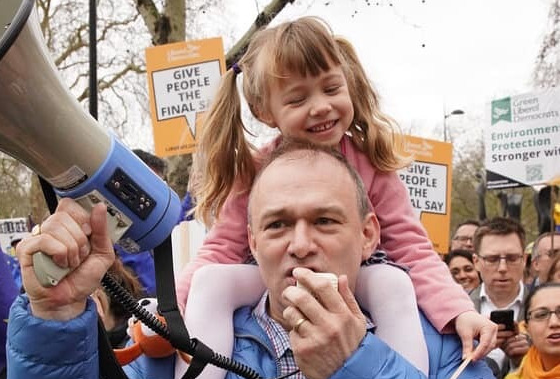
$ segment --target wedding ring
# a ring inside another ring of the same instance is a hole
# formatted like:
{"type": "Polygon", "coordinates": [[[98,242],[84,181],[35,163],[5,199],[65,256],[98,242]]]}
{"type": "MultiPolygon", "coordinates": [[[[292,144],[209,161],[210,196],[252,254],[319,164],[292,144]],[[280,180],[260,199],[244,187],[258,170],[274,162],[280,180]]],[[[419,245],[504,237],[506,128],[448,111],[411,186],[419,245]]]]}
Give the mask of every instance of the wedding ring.
{"type": "Polygon", "coordinates": [[[37,236],[41,234],[41,223],[37,224],[32,228],[31,233],[32,236],[37,236]]]}
{"type": "Polygon", "coordinates": [[[300,327],[307,319],[303,318],[299,318],[301,319],[298,319],[293,328],[293,332],[294,330],[297,334],[300,327]]]}

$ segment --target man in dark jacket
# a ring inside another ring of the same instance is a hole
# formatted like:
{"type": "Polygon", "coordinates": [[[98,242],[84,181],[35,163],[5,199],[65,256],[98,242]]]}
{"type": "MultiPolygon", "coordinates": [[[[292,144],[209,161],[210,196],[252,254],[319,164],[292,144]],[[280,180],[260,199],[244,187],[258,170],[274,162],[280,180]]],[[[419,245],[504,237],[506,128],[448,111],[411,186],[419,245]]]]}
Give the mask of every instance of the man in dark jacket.
{"type": "MultiPolygon", "coordinates": [[[[490,317],[491,311],[502,310],[513,310],[515,319],[519,321],[523,319],[523,303],[527,293],[522,280],[526,257],[524,256],[525,232],[522,226],[516,221],[512,219],[498,217],[486,222],[477,229],[474,236],[474,245],[475,253],[473,257],[476,269],[480,272],[483,283],[470,294],[476,308],[481,314],[490,317]]],[[[517,367],[530,346],[528,338],[517,329],[513,330],[505,330],[505,325],[501,325],[498,334],[497,348],[491,351],[487,356],[495,370],[497,379],[503,378],[508,371],[517,367]]]]}

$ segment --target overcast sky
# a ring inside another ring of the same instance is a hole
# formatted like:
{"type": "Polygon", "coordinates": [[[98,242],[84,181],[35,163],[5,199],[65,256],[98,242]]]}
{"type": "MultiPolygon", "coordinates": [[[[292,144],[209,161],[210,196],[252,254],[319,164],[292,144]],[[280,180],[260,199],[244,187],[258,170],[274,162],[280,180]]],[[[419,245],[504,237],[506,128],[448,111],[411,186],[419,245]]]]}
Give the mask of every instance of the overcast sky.
{"type": "MultiPolygon", "coordinates": [[[[448,126],[457,130],[469,129],[469,125],[480,120],[484,114],[485,104],[492,99],[532,91],[531,76],[537,54],[548,23],[549,0],[396,0],[392,1],[358,0],[296,0],[293,5],[288,4],[274,23],[304,15],[317,15],[326,19],[336,33],[347,37],[356,47],[364,65],[382,97],[384,110],[399,121],[405,132],[412,129],[415,135],[441,139],[443,115],[457,109],[465,110],[465,116],[454,116],[448,119],[448,126]]],[[[231,8],[241,32],[245,31],[256,15],[258,3],[260,10],[269,1],[253,0],[235,0],[240,5],[231,8]]]]}

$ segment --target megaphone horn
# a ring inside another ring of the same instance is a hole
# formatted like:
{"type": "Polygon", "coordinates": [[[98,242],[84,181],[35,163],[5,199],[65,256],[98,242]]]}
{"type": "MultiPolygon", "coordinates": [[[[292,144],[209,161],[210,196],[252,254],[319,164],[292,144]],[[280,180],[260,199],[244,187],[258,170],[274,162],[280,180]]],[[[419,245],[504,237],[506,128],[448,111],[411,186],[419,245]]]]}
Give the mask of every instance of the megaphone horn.
{"type": "Polygon", "coordinates": [[[114,241],[124,238],[134,241],[138,250],[148,250],[157,246],[167,238],[180,216],[180,200],[174,192],[134,154],[117,139],[100,126],[81,106],[62,83],[57,70],[48,53],[37,19],[33,0],[3,0],[0,5],[0,102],[0,150],[22,162],[52,185],[58,196],[75,198],[85,209],[100,201],[107,203],[111,233],[114,241]]]}

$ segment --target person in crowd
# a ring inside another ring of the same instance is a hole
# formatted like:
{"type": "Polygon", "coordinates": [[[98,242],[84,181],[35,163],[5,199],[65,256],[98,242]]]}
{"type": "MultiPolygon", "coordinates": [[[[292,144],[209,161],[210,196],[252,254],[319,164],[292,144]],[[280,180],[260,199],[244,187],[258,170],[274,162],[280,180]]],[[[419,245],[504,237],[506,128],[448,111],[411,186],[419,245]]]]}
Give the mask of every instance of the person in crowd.
{"type": "Polygon", "coordinates": [[[532,260],[537,276],[533,285],[536,286],[547,281],[546,277],[548,273],[552,260],[556,257],[560,255],[560,232],[545,232],[538,236],[534,243],[532,251],[532,260]]]}
{"type": "Polygon", "coordinates": [[[14,237],[16,238],[11,239],[10,244],[10,248],[11,250],[9,252],[10,254],[15,255],[16,250],[17,246],[21,240],[23,238],[18,237],[14,237]]]}
{"type": "Polygon", "coordinates": [[[525,250],[526,259],[523,280],[524,283],[528,288],[530,290],[534,287],[535,281],[538,275],[535,269],[535,262],[532,256],[533,251],[534,241],[532,241],[526,245],[525,250]]]}
{"type": "Polygon", "coordinates": [[[142,149],[136,149],[132,150],[134,154],[138,156],[151,170],[163,180],[167,179],[166,178],[167,172],[167,165],[165,161],[159,157],[152,154],[142,149]]]}
{"type": "Polygon", "coordinates": [[[460,250],[453,250],[444,256],[444,260],[447,265],[454,280],[461,285],[466,292],[469,293],[480,285],[481,281],[480,275],[474,266],[473,255],[472,251],[458,249],[460,250]]]}
{"type": "MultiPolygon", "coordinates": [[[[276,151],[254,182],[248,204],[248,230],[249,246],[255,258],[266,289],[257,304],[240,308],[234,315],[235,339],[233,359],[251,366],[263,378],[292,376],[296,378],[426,378],[426,376],[377,337],[371,320],[362,311],[354,296],[360,267],[369,257],[380,236],[379,224],[368,200],[365,189],[358,175],[339,152],[330,148],[287,143],[276,151]],[[325,272],[335,274],[337,284],[336,289],[330,280],[316,275],[325,272]]],[[[113,262],[114,254],[107,230],[104,204],[97,204],[89,215],[71,199],[62,199],[55,214],[44,222],[40,233],[25,239],[18,248],[27,294],[19,297],[12,308],[8,347],[9,379],[21,378],[34,379],[98,378],[96,319],[92,301],[87,295],[96,288],[102,275],[113,262]],[[32,255],[39,250],[53,257],[55,262],[68,261],[75,269],[55,287],[44,288],[39,285],[32,266],[32,255]],[[49,349],[35,346],[45,340],[50,340],[49,349]],[[88,254],[79,254],[84,245],[88,254]]],[[[422,316],[422,323],[429,352],[429,378],[449,379],[463,362],[460,339],[454,334],[441,334],[422,316]]],[[[175,355],[156,359],[143,356],[124,369],[131,379],[146,378],[169,379],[183,375],[174,371],[175,355]]],[[[483,361],[469,363],[459,378],[490,379],[493,375],[483,361]]],[[[226,378],[235,378],[236,374],[228,373],[226,378]]]]}
{"type": "MultiPolygon", "coordinates": [[[[134,273],[141,283],[145,297],[152,297],[156,295],[155,266],[154,267],[153,251],[128,252],[134,250],[122,243],[115,245],[115,250],[125,266],[129,268],[134,273]]],[[[167,166],[164,160],[148,152],[141,149],[133,149],[132,151],[155,173],[162,179],[165,180],[167,166]]]]}
{"type": "Polygon", "coordinates": [[[9,254],[5,254],[4,259],[7,261],[10,268],[11,275],[16,284],[17,287],[21,289],[22,287],[22,283],[21,272],[19,263],[15,254],[16,248],[22,238],[14,238],[10,243],[11,251],[9,254]]]}
{"type": "MultiPolygon", "coordinates": [[[[124,347],[130,338],[127,333],[128,319],[132,316],[119,301],[111,297],[109,293],[101,286],[93,292],[91,296],[96,305],[97,311],[107,333],[111,346],[115,349],[124,347]]],[[[125,267],[120,259],[116,258],[112,266],[108,269],[108,273],[116,282],[130,294],[133,299],[138,300],[143,296],[143,291],[142,286],[138,279],[125,267]]]]}
{"type": "Polygon", "coordinates": [[[189,191],[187,191],[181,202],[181,216],[180,221],[190,221],[194,220],[194,215],[192,214],[192,210],[195,206],[191,195],[189,191]]]}
{"type": "Polygon", "coordinates": [[[480,224],[480,222],[476,220],[467,220],[460,223],[457,227],[453,236],[451,240],[451,246],[450,250],[464,250],[473,251],[473,237],[476,230],[480,224]]]}
{"type": "Polygon", "coordinates": [[[551,261],[550,265],[546,278],[546,282],[549,282],[560,283],[560,255],[558,255],[551,261]]]}
{"type": "MultiPolygon", "coordinates": [[[[400,309],[399,313],[367,309],[383,331],[402,332],[400,353],[427,371],[426,349],[421,347],[423,336],[420,328],[403,329],[395,318],[396,314],[412,314],[416,308],[402,309],[402,304],[412,304],[417,297],[420,307],[438,330],[457,330],[462,338],[465,355],[473,352],[473,341],[484,327],[496,328],[491,322],[477,313],[467,295],[452,279],[447,268],[436,253],[410,203],[407,190],[395,172],[409,162],[399,154],[394,136],[398,130],[397,125],[380,108],[378,95],[372,86],[352,45],[345,39],[334,35],[325,22],[313,17],[304,17],[260,30],[252,39],[245,54],[225,73],[205,120],[196,156],[194,191],[196,214],[210,229],[206,238],[194,261],[187,265],[178,279],[177,293],[180,307],[186,305],[186,320],[201,338],[207,338],[206,318],[197,324],[189,311],[198,300],[190,298],[189,291],[194,272],[211,263],[243,263],[250,260],[246,227],[247,214],[246,207],[251,183],[259,170],[261,157],[273,149],[285,138],[296,138],[339,149],[359,172],[367,187],[367,192],[381,225],[380,249],[386,252],[388,259],[409,269],[410,278],[401,270],[389,265],[371,265],[363,268],[360,277],[358,295],[367,293],[371,301],[362,298],[362,304],[377,303],[376,296],[382,298],[387,309],[400,309]],[[270,143],[258,151],[247,141],[241,115],[241,101],[237,83],[238,78],[242,80],[243,94],[254,117],[281,134],[270,143]],[[369,287],[369,283],[385,283],[385,288],[404,288],[405,281],[412,290],[394,293],[369,287]],[[402,301],[406,295],[411,301],[402,301]]],[[[231,265],[227,276],[222,269],[216,278],[211,277],[212,269],[200,274],[201,290],[195,289],[199,299],[209,305],[219,302],[223,305],[212,324],[225,326],[220,338],[211,343],[227,356],[231,350],[233,336],[228,335],[230,315],[238,304],[256,303],[264,287],[256,267],[248,265],[231,265]],[[253,278],[253,284],[245,291],[237,291],[231,296],[233,284],[253,278]]],[[[481,337],[474,354],[475,359],[483,356],[493,343],[493,332],[481,337]]]]}
{"type": "Polygon", "coordinates": [[[0,379],[6,379],[6,352],[5,348],[6,344],[6,340],[7,324],[9,320],[8,315],[10,307],[19,292],[18,287],[12,277],[10,267],[7,261],[8,255],[3,252],[0,247],[0,379]]]}
{"type": "MultiPolygon", "coordinates": [[[[492,311],[510,309],[514,311],[514,320],[521,321],[524,313],[523,302],[528,292],[523,283],[525,232],[523,228],[516,220],[500,217],[496,217],[482,224],[476,231],[474,237],[474,257],[475,268],[480,272],[483,283],[470,294],[476,308],[482,315],[489,317],[492,311]]],[[[511,370],[517,368],[522,358],[529,348],[529,339],[516,328],[512,330],[505,330],[505,325],[500,324],[498,334],[497,347],[488,354],[487,358],[498,379],[502,378],[511,370]]]]}
{"type": "Polygon", "coordinates": [[[133,251],[133,249],[121,243],[113,245],[119,258],[127,268],[129,268],[141,284],[144,297],[152,297],[156,295],[155,267],[153,257],[153,251],[129,252],[129,250],[133,251]]]}
{"type": "Polygon", "coordinates": [[[526,323],[527,332],[531,339],[532,345],[523,359],[519,369],[515,372],[508,375],[505,379],[556,379],[560,377],[560,283],[544,283],[531,291],[527,297],[525,303],[524,319],[526,323]]]}

